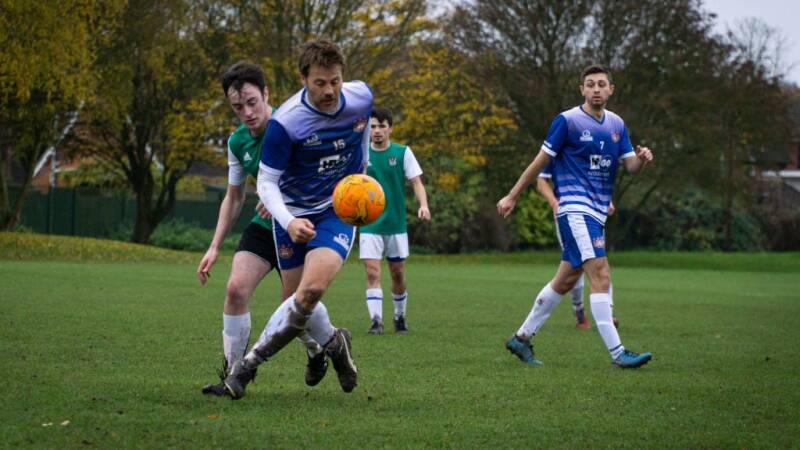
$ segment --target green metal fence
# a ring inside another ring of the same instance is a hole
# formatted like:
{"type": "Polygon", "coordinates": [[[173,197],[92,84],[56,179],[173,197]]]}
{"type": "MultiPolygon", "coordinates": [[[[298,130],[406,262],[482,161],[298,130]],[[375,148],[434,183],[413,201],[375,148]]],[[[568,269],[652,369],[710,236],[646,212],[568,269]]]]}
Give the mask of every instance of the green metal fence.
{"type": "MultiPolygon", "coordinates": [[[[93,237],[106,237],[122,227],[133,228],[136,212],[136,200],[122,193],[106,190],[82,188],[52,188],[43,191],[35,190],[29,191],[22,211],[20,223],[36,232],[52,234],[93,237]]],[[[223,194],[209,194],[206,199],[179,199],[165,221],[177,219],[196,224],[202,228],[213,229],[216,225],[219,207],[223,194]]],[[[250,221],[258,198],[254,195],[248,195],[240,216],[232,231],[236,232],[241,231],[250,221]]],[[[20,192],[20,187],[10,186],[9,191],[11,199],[16,199],[20,192]]]]}

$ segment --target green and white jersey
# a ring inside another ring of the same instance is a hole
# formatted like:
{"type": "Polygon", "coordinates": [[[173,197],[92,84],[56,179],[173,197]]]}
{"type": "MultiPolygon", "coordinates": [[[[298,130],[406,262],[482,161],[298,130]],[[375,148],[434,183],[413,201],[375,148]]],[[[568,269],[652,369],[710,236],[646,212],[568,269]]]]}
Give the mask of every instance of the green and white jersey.
{"type": "MultiPolygon", "coordinates": [[[[251,136],[248,128],[242,123],[230,136],[228,142],[228,148],[229,184],[239,186],[245,182],[247,175],[257,178],[258,174],[262,141],[264,136],[264,132],[255,137],[251,136]]],[[[267,229],[272,229],[271,219],[262,219],[256,211],[251,221],[256,223],[267,229]]]]}
{"type": "Polygon", "coordinates": [[[406,213],[405,182],[423,174],[422,170],[410,148],[400,144],[393,143],[385,150],[375,150],[370,145],[369,156],[369,162],[367,174],[375,178],[383,188],[386,200],[386,204],[383,214],[373,223],[360,228],[361,233],[389,235],[390,234],[407,233],[406,213]]]}

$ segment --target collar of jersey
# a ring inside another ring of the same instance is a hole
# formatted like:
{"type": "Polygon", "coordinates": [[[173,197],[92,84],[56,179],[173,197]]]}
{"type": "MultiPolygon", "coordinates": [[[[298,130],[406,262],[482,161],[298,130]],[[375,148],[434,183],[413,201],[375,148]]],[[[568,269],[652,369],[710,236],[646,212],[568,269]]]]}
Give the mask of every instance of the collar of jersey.
{"type": "Polygon", "coordinates": [[[340,94],[340,98],[339,107],[336,112],[331,114],[320,111],[314,107],[306,101],[307,88],[303,88],[301,95],[301,103],[305,106],[310,110],[315,113],[326,117],[333,118],[337,116],[344,108],[346,104],[346,99],[342,92],[340,94]]]}
{"type": "Polygon", "coordinates": [[[584,110],[583,111],[582,105],[579,105],[579,109],[585,114],[595,121],[596,122],[602,125],[603,124],[606,117],[606,111],[604,110],[603,116],[601,120],[598,120],[596,117],[589,113],[584,110]]]}

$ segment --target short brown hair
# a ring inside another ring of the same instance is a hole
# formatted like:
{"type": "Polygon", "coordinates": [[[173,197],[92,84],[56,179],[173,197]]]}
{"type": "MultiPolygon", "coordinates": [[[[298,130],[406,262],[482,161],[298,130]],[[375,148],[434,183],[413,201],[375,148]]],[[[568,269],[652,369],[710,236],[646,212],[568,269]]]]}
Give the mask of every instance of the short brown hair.
{"type": "Polygon", "coordinates": [[[315,64],[325,68],[331,68],[338,64],[344,69],[345,65],[345,58],[339,46],[331,41],[325,40],[315,40],[305,43],[302,47],[298,65],[301,74],[305,77],[307,77],[311,66],[315,64]]]}
{"type": "Polygon", "coordinates": [[[613,83],[611,73],[609,69],[602,65],[598,64],[591,64],[584,69],[581,74],[580,84],[582,84],[587,76],[592,74],[603,73],[607,76],[609,83],[613,83]]]}

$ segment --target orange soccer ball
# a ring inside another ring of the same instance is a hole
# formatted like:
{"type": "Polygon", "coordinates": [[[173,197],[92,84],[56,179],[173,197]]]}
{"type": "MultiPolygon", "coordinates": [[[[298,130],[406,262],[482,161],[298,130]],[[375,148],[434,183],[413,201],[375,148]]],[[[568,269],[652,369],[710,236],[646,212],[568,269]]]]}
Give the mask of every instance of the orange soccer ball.
{"type": "Polygon", "coordinates": [[[373,178],[364,174],[352,174],[339,181],[333,192],[333,207],[338,217],[348,224],[359,226],[366,225],[373,222],[379,218],[385,208],[385,196],[381,185],[373,178]]]}

